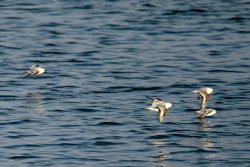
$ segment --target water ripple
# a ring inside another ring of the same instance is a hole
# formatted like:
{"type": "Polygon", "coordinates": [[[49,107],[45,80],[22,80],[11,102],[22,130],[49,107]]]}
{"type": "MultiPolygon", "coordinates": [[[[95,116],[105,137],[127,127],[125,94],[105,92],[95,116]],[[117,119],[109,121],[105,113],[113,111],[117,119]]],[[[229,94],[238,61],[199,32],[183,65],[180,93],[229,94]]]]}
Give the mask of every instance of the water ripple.
{"type": "Polygon", "coordinates": [[[236,1],[159,1],[155,0],[149,1],[142,0],[138,1],[107,0],[101,1],[28,1],[22,2],[10,0],[0,3],[0,28],[1,36],[0,43],[1,53],[0,126],[0,158],[2,166],[81,166],[220,166],[248,166],[249,162],[249,104],[249,27],[249,2],[244,0],[236,1]],[[198,98],[190,91],[203,86],[214,87],[214,91],[207,105],[217,110],[217,115],[199,120],[195,112],[199,106],[198,98]],[[150,104],[145,96],[159,97],[170,101],[173,105],[163,123],[157,123],[157,114],[144,110],[150,104]],[[43,75],[27,78],[22,78],[32,64],[40,64],[47,69],[43,75]]]}

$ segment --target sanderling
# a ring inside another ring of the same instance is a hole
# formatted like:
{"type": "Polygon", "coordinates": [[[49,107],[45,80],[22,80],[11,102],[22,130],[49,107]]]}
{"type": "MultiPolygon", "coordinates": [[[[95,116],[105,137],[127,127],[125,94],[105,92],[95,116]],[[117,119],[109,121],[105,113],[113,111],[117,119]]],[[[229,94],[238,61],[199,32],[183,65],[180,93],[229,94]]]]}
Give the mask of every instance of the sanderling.
{"type": "Polygon", "coordinates": [[[204,88],[197,89],[191,92],[196,93],[198,93],[199,94],[198,99],[201,100],[200,110],[206,109],[205,108],[206,106],[211,93],[213,92],[213,89],[208,87],[202,87],[204,88]]]}
{"type": "Polygon", "coordinates": [[[215,114],[216,114],[216,110],[211,108],[207,108],[203,109],[196,112],[198,113],[200,118],[205,118],[203,117],[211,116],[215,114]]]}
{"type": "Polygon", "coordinates": [[[168,102],[166,102],[159,98],[155,98],[147,97],[147,98],[151,99],[152,104],[150,104],[152,105],[146,108],[147,109],[151,111],[158,112],[158,122],[161,123],[164,119],[169,108],[172,107],[172,104],[168,102]]]}
{"type": "Polygon", "coordinates": [[[45,72],[45,69],[43,68],[39,65],[33,65],[29,68],[31,69],[27,71],[27,75],[24,77],[27,77],[41,74],[45,72]]]}

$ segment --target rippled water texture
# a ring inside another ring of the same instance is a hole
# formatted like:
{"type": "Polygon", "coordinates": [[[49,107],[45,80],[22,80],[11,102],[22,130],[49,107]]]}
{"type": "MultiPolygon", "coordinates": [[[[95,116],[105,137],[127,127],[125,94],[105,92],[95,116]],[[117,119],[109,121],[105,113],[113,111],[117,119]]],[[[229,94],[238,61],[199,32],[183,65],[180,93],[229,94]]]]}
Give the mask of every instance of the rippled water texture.
{"type": "Polygon", "coordinates": [[[47,1],[37,0],[18,1],[14,0],[2,0],[0,4],[0,76],[1,80],[0,97],[0,158],[1,166],[26,167],[48,166],[52,167],[85,166],[93,167],[102,166],[144,166],[167,167],[200,166],[250,166],[250,137],[249,133],[250,117],[249,107],[250,95],[250,55],[250,3],[246,0],[177,1],[173,0],[81,0],[51,0],[47,1]],[[207,106],[217,109],[217,114],[203,120],[198,119],[195,112],[199,107],[197,96],[190,91],[203,86],[210,86],[215,89],[207,106]],[[173,106],[162,124],[158,124],[156,113],[144,109],[150,104],[146,96],[155,96],[171,102],[173,106]],[[39,64],[46,68],[46,73],[32,78],[24,78],[26,70],[33,64],[39,64]]]}

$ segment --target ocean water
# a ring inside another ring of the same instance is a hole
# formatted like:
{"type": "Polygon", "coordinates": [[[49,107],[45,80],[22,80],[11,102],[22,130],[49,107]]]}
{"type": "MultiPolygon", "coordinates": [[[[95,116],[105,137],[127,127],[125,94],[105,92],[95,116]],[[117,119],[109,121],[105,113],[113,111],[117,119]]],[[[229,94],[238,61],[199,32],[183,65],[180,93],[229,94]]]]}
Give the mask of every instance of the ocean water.
{"type": "Polygon", "coordinates": [[[102,0],[57,0],[41,1],[28,0],[24,2],[12,0],[2,0],[0,4],[0,120],[0,161],[2,167],[39,167],[43,166],[58,167],[98,166],[141,167],[149,166],[160,167],[204,166],[219,167],[237,166],[244,167],[250,166],[250,114],[249,110],[250,88],[250,3],[246,0],[213,0],[209,1],[173,0],[102,0]],[[198,118],[195,112],[199,107],[199,102],[191,90],[205,86],[215,88],[208,105],[217,110],[217,114],[202,120],[198,118]],[[146,96],[159,97],[172,103],[173,107],[169,111],[163,123],[157,123],[157,114],[144,109],[150,104],[146,96]],[[26,70],[33,64],[39,64],[48,70],[43,75],[30,78],[24,78],[26,70]]]}

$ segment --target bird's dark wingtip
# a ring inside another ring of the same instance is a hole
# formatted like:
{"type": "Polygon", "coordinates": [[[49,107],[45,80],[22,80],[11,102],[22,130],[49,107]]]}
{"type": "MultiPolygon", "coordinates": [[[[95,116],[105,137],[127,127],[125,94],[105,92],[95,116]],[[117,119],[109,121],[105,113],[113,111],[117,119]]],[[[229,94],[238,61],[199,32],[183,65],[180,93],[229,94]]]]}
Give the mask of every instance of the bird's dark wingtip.
{"type": "Polygon", "coordinates": [[[23,77],[26,78],[32,75],[28,74],[25,76],[23,77]]]}
{"type": "Polygon", "coordinates": [[[153,98],[149,96],[147,96],[145,97],[152,100],[153,98]]]}

